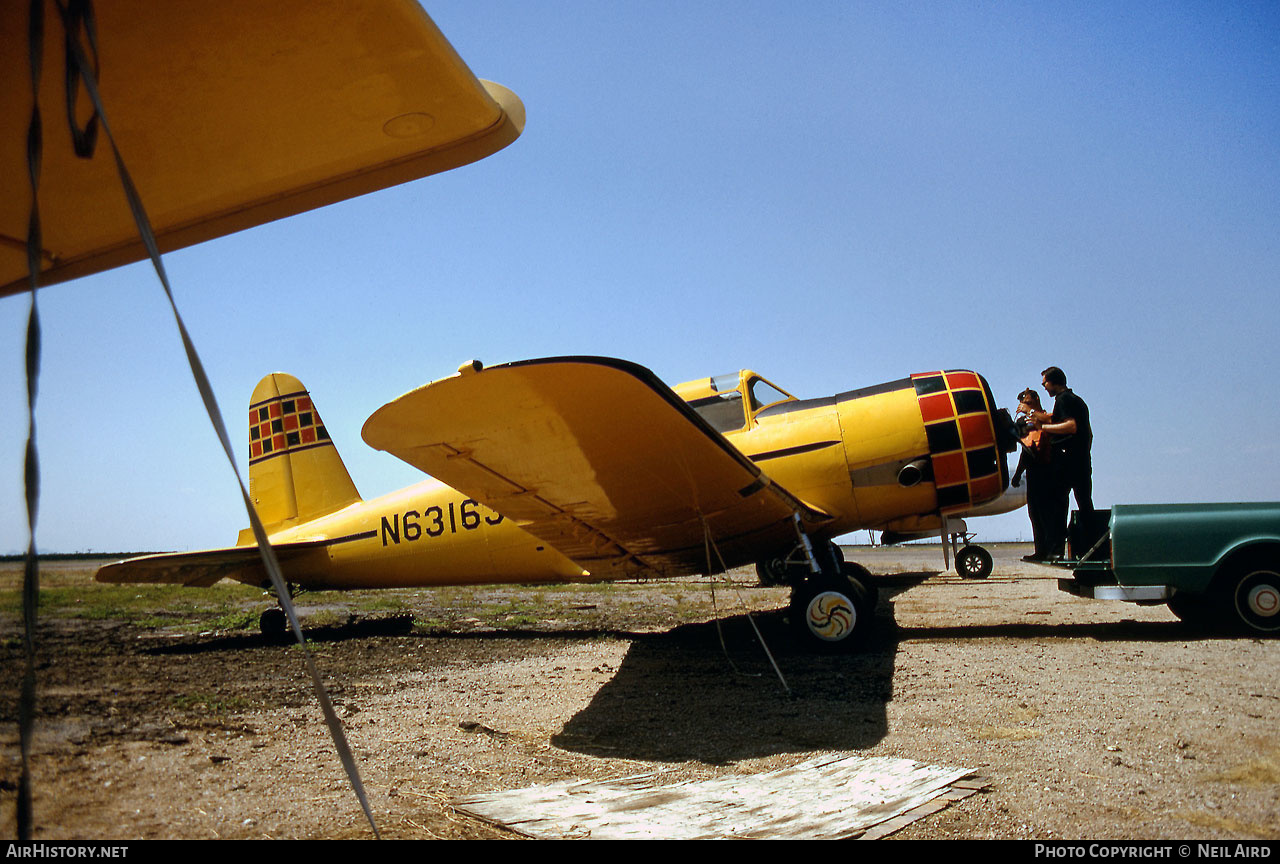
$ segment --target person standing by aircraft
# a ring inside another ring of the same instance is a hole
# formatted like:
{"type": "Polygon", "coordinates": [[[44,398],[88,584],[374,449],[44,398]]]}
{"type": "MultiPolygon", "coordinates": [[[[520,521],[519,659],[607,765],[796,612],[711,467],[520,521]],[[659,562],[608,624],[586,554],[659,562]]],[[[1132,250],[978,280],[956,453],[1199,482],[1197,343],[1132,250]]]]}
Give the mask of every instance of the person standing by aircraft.
{"type": "Polygon", "coordinates": [[[1045,550],[1050,557],[1061,557],[1065,551],[1069,505],[1068,496],[1074,494],[1078,510],[1085,514],[1093,512],[1091,448],[1093,438],[1088,407],[1084,400],[1067,387],[1065,374],[1060,368],[1052,366],[1042,371],[1042,385],[1047,393],[1055,398],[1053,414],[1042,411],[1032,413],[1029,417],[1034,428],[1052,435],[1050,462],[1054,479],[1046,515],[1046,525],[1050,532],[1045,550]]]}
{"type": "Polygon", "coordinates": [[[1029,418],[1035,411],[1044,413],[1039,396],[1033,389],[1027,388],[1019,394],[1016,414],[1019,418],[1019,429],[1026,432],[1019,439],[1023,449],[1011,482],[1012,487],[1018,487],[1025,472],[1027,485],[1026,497],[1028,514],[1032,526],[1034,546],[1032,555],[1023,557],[1028,561],[1039,561],[1046,558],[1046,540],[1049,533],[1045,526],[1046,505],[1052,496],[1054,478],[1051,473],[1050,458],[1050,435],[1038,429],[1030,428],[1022,418],[1029,418]]]}

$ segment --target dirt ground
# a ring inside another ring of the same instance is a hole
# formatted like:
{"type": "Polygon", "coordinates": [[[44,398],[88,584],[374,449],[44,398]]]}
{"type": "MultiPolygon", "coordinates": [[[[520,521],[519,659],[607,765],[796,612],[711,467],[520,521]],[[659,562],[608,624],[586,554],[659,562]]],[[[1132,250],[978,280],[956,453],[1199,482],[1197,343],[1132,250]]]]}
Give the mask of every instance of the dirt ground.
{"type": "MultiPolygon", "coordinates": [[[[989,779],[990,788],[893,834],[893,838],[1183,839],[1280,838],[1280,640],[1198,637],[1185,631],[1165,608],[1077,599],[1056,590],[1057,571],[1020,562],[1025,546],[995,546],[996,575],[981,583],[942,574],[937,548],[847,550],[883,581],[876,631],[860,654],[815,656],[793,641],[783,619],[786,590],[754,588],[754,575],[608,586],[403,590],[372,611],[350,595],[302,595],[314,652],[348,734],[384,838],[515,838],[515,834],[453,812],[451,797],[574,779],[609,779],[654,771],[673,780],[765,771],[831,751],[894,756],[973,769],[989,779]],[[745,612],[751,610],[791,690],[785,691],[751,632],[745,612]]],[[[134,612],[79,614],[61,607],[41,614],[38,721],[34,760],[36,838],[49,840],[163,838],[356,838],[372,836],[329,741],[298,647],[266,644],[252,629],[201,631],[191,612],[142,619],[134,612]]],[[[1,622],[0,833],[12,838],[18,763],[16,709],[22,654],[14,602],[6,602],[1,622]]],[[[46,566],[42,586],[69,587],[93,601],[93,566],[71,562],[46,566]]],[[[0,595],[15,598],[21,569],[3,564],[0,595]]]]}

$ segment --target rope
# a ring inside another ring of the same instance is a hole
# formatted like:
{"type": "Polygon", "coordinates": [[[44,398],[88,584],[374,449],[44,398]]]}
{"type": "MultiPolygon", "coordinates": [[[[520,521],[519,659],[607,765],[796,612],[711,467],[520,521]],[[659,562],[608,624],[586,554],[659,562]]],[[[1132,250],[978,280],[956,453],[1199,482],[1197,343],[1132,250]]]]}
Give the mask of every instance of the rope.
{"type": "MultiPolygon", "coordinates": [[[[746,612],[746,616],[772,667],[785,692],[789,697],[793,694],[755,620],[752,612],[739,592],[739,600],[746,612]]],[[[724,560],[717,547],[704,515],[699,511],[699,517],[704,527],[704,545],[706,552],[708,572],[715,570],[710,553],[714,551],[719,562],[719,572],[723,573],[726,569],[724,560]]],[[[714,579],[711,583],[711,594],[717,632],[724,656],[736,675],[748,677],[738,669],[728,652],[715,599],[714,579]]]]}
{"type": "MultiPolygon", "coordinates": [[[[170,305],[198,391],[236,479],[266,570],[299,644],[314,690],[339,756],[375,837],[380,837],[354,758],[304,637],[279,564],[235,462],[229,438],[208,377],[176,305],[151,224],[113,136],[97,87],[97,54],[91,0],[70,0],[69,7],[58,0],[57,7],[64,25],[69,79],[74,70],[90,97],[95,113],[83,131],[75,128],[72,82],[68,81],[68,112],[77,146],[77,154],[86,158],[91,155],[98,124],[108,139],[124,191],[140,235],[170,305]],[[91,67],[81,45],[79,34],[82,27],[95,61],[91,67]]],[[[33,110],[33,134],[29,134],[28,158],[32,173],[34,227],[28,239],[33,316],[38,265],[39,231],[33,192],[39,165],[39,107],[33,110]],[[30,143],[33,135],[38,147],[33,160],[30,143]]],[[[27,487],[29,520],[32,539],[28,554],[28,573],[33,569],[29,559],[34,558],[34,468],[34,404],[35,382],[32,372],[32,337],[29,329],[28,358],[29,424],[32,431],[28,443],[27,487]]],[[[40,0],[32,0],[31,41],[33,92],[38,104],[39,58],[43,43],[43,13],[40,0]]],[[[27,594],[37,591],[35,576],[24,580],[24,608],[27,594]]],[[[23,738],[23,779],[27,778],[27,737],[23,738]]],[[[30,802],[28,781],[25,812],[29,834],[30,802]]],[[[23,818],[24,798],[19,794],[19,822],[23,818]]],[[[38,325],[35,331],[35,357],[38,362],[38,325]]],[[[28,648],[28,665],[32,665],[33,650],[28,648]]],[[[34,610],[28,618],[30,630],[34,623],[34,610]]],[[[23,718],[32,707],[24,704],[23,718]]],[[[24,676],[24,702],[28,684],[24,676]]]]}
{"type": "Polygon", "coordinates": [[[28,547],[25,555],[22,599],[24,626],[23,638],[25,662],[20,691],[19,720],[21,765],[16,810],[18,840],[25,842],[31,840],[32,820],[32,798],[30,768],[30,755],[36,695],[35,680],[35,632],[37,621],[39,573],[35,542],[39,492],[39,469],[36,445],[35,408],[38,386],[40,351],[40,330],[37,300],[38,277],[40,270],[42,242],[38,204],[38,190],[42,153],[42,123],[39,108],[39,81],[41,76],[44,23],[42,0],[29,0],[29,54],[32,97],[32,113],[27,134],[27,159],[31,200],[27,241],[30,306],[26,339],[25,369],[27,386],[27,411],[28,431],[24,459],[24,488],[28,525],[28,547]]]}

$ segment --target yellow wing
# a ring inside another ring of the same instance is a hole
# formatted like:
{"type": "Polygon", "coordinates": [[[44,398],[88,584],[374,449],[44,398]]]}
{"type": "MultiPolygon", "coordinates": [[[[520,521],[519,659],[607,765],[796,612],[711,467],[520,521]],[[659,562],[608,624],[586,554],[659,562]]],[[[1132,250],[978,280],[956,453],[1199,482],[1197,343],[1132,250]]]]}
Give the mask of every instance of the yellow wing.
{"type": "MultiPolygon", "coordinates": [[[[170,553],[142,556],[105,565],[95,573],[95,581],[110,583],[164,583],[181,584],[191,587],[208,587],[225,578],[256,586],[263,586],[269,581],[257,545],[252,545],[179,553],[170,553]]],[[[287,579],[292,562],[335,541],[319,540],[273,545],[287,579]]]]}
{"type": "MultiPolygon", "coordinates": [[[[305,0],[222,0],[212,3],[117,0],[99,5],[96,21],[102,97],[109,122],[150,216],[163,252],[479,160],[516,140],[524,124],[524,105],[508,89],[476,78],[415,0],[363,0],[359,4],[305,0]]],[[[66,118],[61,23],[51,4],[45,4],[44,69],[39,92],[44,136],[39,192],[43,234],[42,283],[62,281],[145,257],[104,135],[90,160],[75,157],[66,118]]],[[[30,203],[25,130],[31,113],[27,3],[0,4],[0,236],[26,238],[30,203]]],[[[21,243],[0,243],[0,296],[26,288],[27,254],[21,243]]],[[[79,121],[88,118],[88,96],[79,92],[79,121]]]]}
{"type": "Polygon", "coordinates": [[[495,509],[601,578],[630,574],[670,575],[719,571],[721,556],[726,566],[736,566],[795,543],[794,513],[813,526],[826,518],[771,481],[645,367],[609,358],[577,357],[527,361],[476,371],[467,366],[457,375],[421,387],[378,409],[361,432],[367,444],[392,454],[495,509]]]}

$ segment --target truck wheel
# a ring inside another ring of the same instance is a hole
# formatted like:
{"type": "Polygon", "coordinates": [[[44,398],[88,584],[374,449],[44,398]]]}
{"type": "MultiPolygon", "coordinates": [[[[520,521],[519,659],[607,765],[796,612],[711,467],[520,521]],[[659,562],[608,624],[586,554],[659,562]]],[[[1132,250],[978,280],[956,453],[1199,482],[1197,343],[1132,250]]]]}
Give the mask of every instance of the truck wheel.
{"type": "Polygon", "coordinates": [[[1231,598],[1233,611],[1237,620],[1247,632],[1270,635],[1280,634],[1280,572],[1273,566],[1253,562],[1240,567],[1228,584],[1232,591],[1231,598]]]}
{"type": "Polygon", "coordinates": [[[1209,629],[1221,625],[1221,617],[1217,604],[1213,602],[1211,597],[1201,594],[1176,593],[1167,600],[1167,605],[1174,615],[1188,626],[1199,629],[1209,629]]]}
{"type": "Polygon", "coordinates": [[[860,644],[870,627],[874,614],[874,600],[867,588],[859,579],[847,572],[858,565],[845,565],[846,571],[837,576],[825,575],[804,581],[793,590],[790,608],[790,620],[800,637],[813,648],[828,651],[850,650],[860,644]]]}
{"type": "Polygon", "coordinates": [[[981,546],[971,545],[966,545],[957,552],[955,558],[955,569],[962,578],[985,579],[993,572],[993,562],[991,554],[981,546]]]}

